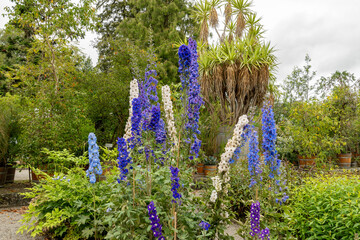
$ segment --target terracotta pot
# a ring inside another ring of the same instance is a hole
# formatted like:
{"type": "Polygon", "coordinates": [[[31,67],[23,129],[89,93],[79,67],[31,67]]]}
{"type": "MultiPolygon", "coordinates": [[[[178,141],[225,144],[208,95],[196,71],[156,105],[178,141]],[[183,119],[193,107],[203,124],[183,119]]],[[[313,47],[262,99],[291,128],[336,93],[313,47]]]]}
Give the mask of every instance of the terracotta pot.
{"type": "Polygon", "coordinates": [[[197,166],[197,174],[202,175],[206,174],[204,172],[204,164],[202,163],[198,163],[197,166]]]}
{"type": "Polygon", "coordinates": [[[205,165],[204,170],[206,176],[215,176],[216,174],[217,169],[217,165],[205,165]]]}
{"type": "Polygon", "coordinates": [[[316,156],[307,157],[305,156],[300,156],[299,154],[298,158],[299,164],[299,168],[306,168],[315,166],[315,164],[316,156]]]}
{"type": "Polygon", "coordinates": [[[352,155],[351,153],[348,153],[344,154],[339,154],[337,155],[340,168],[351,168],[351,161],[352,155]]]}
{"type": "Polygon", "coordinates": [[[8,165],[7,168],[6,183],[14,183],[16,168],[11,165],[8,165]]]}
{"type": "Polygon", "coordinates": [[[1,188],[4,184],[5,186],[6,181],[7,169],[6,167],[0,167],[0,186],[1,188]]]}

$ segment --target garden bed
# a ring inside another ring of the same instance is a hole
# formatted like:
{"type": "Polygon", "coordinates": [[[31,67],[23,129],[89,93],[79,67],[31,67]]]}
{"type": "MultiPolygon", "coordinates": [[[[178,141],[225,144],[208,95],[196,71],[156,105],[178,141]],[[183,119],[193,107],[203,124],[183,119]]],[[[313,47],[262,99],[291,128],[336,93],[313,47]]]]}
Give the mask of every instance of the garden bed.
{"type": "Polygon", "coordinates": [[[19,193],[23,193],[27,191],[26,188],[30,188],[31,187],[31,183],[22,181],[20,182],[15,182],[10,184],[6,184],[3,188],[0,188],[0,208],[5,208],[19,206],[26,206],[30,203],[30,199],[26,199],[19,193]]]}

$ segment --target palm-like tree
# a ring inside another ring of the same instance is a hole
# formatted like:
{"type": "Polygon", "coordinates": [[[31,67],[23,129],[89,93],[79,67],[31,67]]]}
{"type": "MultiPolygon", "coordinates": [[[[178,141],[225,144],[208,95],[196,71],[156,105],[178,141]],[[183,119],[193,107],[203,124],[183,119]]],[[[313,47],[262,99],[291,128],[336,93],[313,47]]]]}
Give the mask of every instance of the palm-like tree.
{"type": "Polygon", "coordinates": [[[199,48],[199,59],[202,93],[207,106],[212,112],[214,102],[220,102],[222,106],[220,118],[225,122],[231,125],[235,123],[240,115],[247,113],[251,107],[261,105],[270,86],[273,90],[273,73],[276,66],[276,59],[274,55],[274,50],[269,43],[265,43],[263,39],[263,29],[260,23],[261,19],[257,17],[256,13],[251,10],[252,1],[248,0],[201,0],[196,3],[195,8],[194,15],[201,23],[200,36],[202,43],[199,48]],[[218,43],[214,45],[208,44],[209,32],[209,27],[214,29],[218,38],[218,43]],[[219,25],[220,16],[218,15],[219,9],[223,11],[223,26],[219,25]],[[222,32],[218,32],[220,27],[223,28],[222,32]]]}

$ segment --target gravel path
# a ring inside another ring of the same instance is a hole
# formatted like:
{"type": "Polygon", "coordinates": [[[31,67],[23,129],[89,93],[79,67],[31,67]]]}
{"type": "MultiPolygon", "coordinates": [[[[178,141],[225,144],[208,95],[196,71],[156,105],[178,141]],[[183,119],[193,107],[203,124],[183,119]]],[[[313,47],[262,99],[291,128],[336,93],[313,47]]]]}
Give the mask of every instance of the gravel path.
{"type": "Polygon", "coordinates": [[[23,214],[26,209],[26,207],[16,207],[18,208],[14,208],[0,209],[0,232],[1,232],[0,236],[0,240],[40,240],[44,238],[34,238],[29,235],[24,233],[23,235],[19,234],[16,234],[17,231],[21,224],[19,221],[22,217],[21,214],[23,214]]]}
{"type": "MultiPolygon", "coordinates": [[[[19,221],[23,218],[22,217],[21,215],[25,212],[26,208],[27,207],[18,207],[14,208],[0,209],[0,230],[1,234],[0,236],[0,240],[42,240],[45,239],[40,237],[34,238],[29,235],[31,234],[24,233],[23,235],[19,234],[16,234],[17,231],[21,224],[19,221]]],[[[234,224],[233,224],[228,227],[226,231],[229,235],[234,236],[235,240],[243,240],[237,234],[238,225],[234,224]]]]}

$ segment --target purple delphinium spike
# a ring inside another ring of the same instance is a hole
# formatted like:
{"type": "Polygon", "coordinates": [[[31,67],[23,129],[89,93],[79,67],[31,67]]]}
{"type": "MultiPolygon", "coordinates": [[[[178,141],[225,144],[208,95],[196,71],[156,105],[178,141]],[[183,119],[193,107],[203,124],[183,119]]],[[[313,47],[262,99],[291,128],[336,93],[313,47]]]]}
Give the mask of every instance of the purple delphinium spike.
{"type": "Polygon", "coordinates": [[[178,175],[179,173],[179,169],[175,167],[170,166],[171,174],[172,174],[171,177],[172,185],[171,183],[172,188],[171,189],[173,193],[173,198],[175,199],[171,201],[177,203],[177,199],[179,199],[181,198],[181,194],[178,192],[178,188],[180,187],[179,183],[179,179],[178,175]]]}
{"type": "Polygon", "coordinates": [[[133,114],[131,118],[131,130],[132,136],[130,140],[131,143],[130,146],[132,148],[141,141],[141,129],[142,109],[141,100],[138,98],[134,98],[132,102],[133,110],[133,114]]]}
{"type": "Polygon", "coordinates": [[[90,178],[90,183],[94,183],[96,182],[96,178],[95,174],[101,175],[102,173],[102,168],[100,163],[99,154],[99,148],[96,142],[97,139],[94,133],[90,133],[88,137],[88,142],[89,146],[88,150],[89,154],[89,167],[87,171],[86,172],[86,176],[90,178]]]}
{"type": "Polygon", "coordinates": [[[117,142],[119,155],[117,159],[118,159],[118,165],[120,172],[120,179],[118,179],[118,182],[126,180],[126,176],[128,172],[127,166],[130,164],[131,164],[131,158],[128,153],[127,146],[126,142],[124,138],[119,138],[117,142]]]}
{"type": "Polygon", "coordinates": [[[149,125],[147,127],[148,130],[153,131],[155,132],[158,128],[161,113],[160,108],[160,106],[158,105],[156,106],[152,106],[151,111],[151,119],[149,125]]]}
{"type": "Polygon", "coordinates": [[[257,236],[261,239],[269,239],[269,237],[270,233],[268,228],[261,230],[260,225],[260,203],[258,202],[254,203],[252,203],[250,212],[250,216],[251,220],[250,221],[251,227],[251,231],[249,234],[253,237],[257,236]]]}
{"type": "Polygon", "coordinates": [[[189,82],[189,75],[190,71],[189,67],[191,63],[191,52],[188,46],[184,45],[181,45],[179,48],[178,52],[179,58],[179,69],[180,77],[182,85],[182,89],[184,90],[188,88],[189,82]]]}
{"type": "Polygon", "coordinates": [[[191,144],[190,151],[191,156],[188,158],[198,157],[199,152],[201,145],[201,140],[198,139],[198,134],[200,134],[199,128],[200,108],[203,103],[203,99],[200,95],[200,85],[197,80],[199,76],[197,58],[198,60],[197,49],[197,44],[195,40],[189,38],[189,46],[184,45],[180,46],[178,53],[179,55],[179,72],[183,90],[186,95],[185,99],[187,100],[187,121],[185,125],[185,129],[187,130],[187,139],[184,141],[191,144]]]}
{"type": "Polygon", "coordinates": [[[165,239],[162,235],[162,226],[160,223],[160,221],[157,214],[156,208],[153,201],[151,201],[148,206],[148,212],[149,218],[151,222],[151,229],[153,232],[154,237],[160,239],[165,239]]]}
{"type": "Polygon", "coordinates": [[[139,81],[139,97],[133,100],[133,106],[132,129],[132,137],[130,147],[134,149],[134,146],[138,144],[142,145],[141,140],[142,131],[151,131],[155,132],[156,143],[162,144],[166,142],[166,133],[164,121],[161,118],[160,104],[157,103],[158,99],[157,92],[157,84],[158,82],[155,78],[157,74],[155,70],[150,70],[146,72],[144,81],[139,81]]]}

